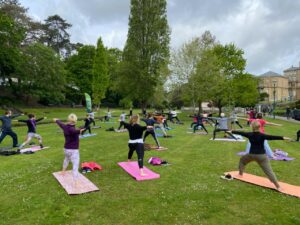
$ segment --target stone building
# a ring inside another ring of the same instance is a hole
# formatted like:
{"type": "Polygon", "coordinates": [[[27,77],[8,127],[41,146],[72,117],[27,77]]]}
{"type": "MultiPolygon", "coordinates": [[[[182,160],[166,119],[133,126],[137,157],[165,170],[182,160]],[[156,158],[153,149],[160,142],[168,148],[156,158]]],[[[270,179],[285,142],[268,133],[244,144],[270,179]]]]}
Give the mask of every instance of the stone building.
{"type": "Polygon", "coordinates": [[[293,101],[294,100],[300,100],[300,64],[299,62],[299,67],[295,67],[293,66],[283,71],[284,72],[284,76],[288,78],[288,84],[289,100],[293,101]]]}
{"type": "Polygon", "coordinates": [[[268,98],[264,99],[271,102],[273,102],[275,98],[275,102],[281,101],[285,101],[289,100],[289,79],[286,77],[277,73],[270,71],[259,76],[260,81],[259,82],[259,92],[262,93],[266,93],[268,94],[268,98]]]}

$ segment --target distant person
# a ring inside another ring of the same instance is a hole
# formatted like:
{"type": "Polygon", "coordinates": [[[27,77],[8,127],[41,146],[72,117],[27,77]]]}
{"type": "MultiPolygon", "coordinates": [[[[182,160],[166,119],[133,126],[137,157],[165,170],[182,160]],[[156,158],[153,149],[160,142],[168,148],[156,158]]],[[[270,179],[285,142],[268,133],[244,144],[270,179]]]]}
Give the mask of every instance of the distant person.
{"type": "Polygon", "coordinates": [[[120,124],[118,130],[119,130],[124,126],[125,118],[126,120],[126,115],[124,111],[123,111],[120,116],[119,119],[120,124]]]}
{"type": "Polygon", "coordinates": [[[129,119],[132,117],[133,113],[132,107],[131,109],[130,107],[129,114],[129,119]]]}
{"type": "Polygon", "coordinates": [[[297,140],[295,141],[299,142],[300,136],[300,130],[298,130],[297,135],[297,140]]]}
{"type": "Polygon", "coordinates": [[[109,108],[108,109],[105,117],[105,121],[108,122],[109,122],[110,118],[112,118],[112,114],[109,108]]]}
{"type": "Polygon", "coordinates": [[[38,122],[44,119],[46,119],[46,117],[43,117],[36,120],[34,114],[29,114],[28,116],[28,120],[18,120],[18,122],[22,122],[27,124],[28,129],[27,134],[26,141],[20,145],[18,149],[20,150],[21,149],[33,139],[31,138],[36,138],[39,142],[40,147],[41,149],[43,148],[42,139],[41,135],[37,134],[36,131],[36,126],[38,122]]]}
{"type": "Polygon", "coordinates": [[[82,136],[88,129],[90,135],[91,133],[91,124],[93,123],[95,127],[95,123],[94,119],[93,119],[91,114],[89,114],[91,113],[87,114],[87,116],[84,120],[85,123],[83,128],[81,128],[85,130],[82,132],[82,136]]]}
{"type": "Polygon", "coordinates": [[[18,138],[16,133],[12,131],[12,125],[11,123],[12,119],[22,115],[25,115],[23,114],[16,114],[12,115],[12,112],[9,110],[5,112],[5,115],[0,117],[0,119],[2,122],[1,132],[0,139],[0,144],[7,135],[12,137],[13,141],[13,147],[18,147],[18,138]]]}
{"type": "Polygon", "coordinates": [[[286,109],[286,116],[288,120],[290,119],[291,115],[291,110],[288,106],[286,109]]]}
{"type": "Polygon", "coordinates": [[[221,132],[222,131],[229,135],[232,138],[236,140],[238,139],[230,132],[229,131],[228,125],[228,121],[232,119],[231,118],[227,118],[223,112],[222,114],[221,112],[220,117],[208,117],[209,119],[216,120],[216,124],[217,124],[215,127],[213,134],[213,140],[215,139],[216,135],[217,132],[221,132]]]}

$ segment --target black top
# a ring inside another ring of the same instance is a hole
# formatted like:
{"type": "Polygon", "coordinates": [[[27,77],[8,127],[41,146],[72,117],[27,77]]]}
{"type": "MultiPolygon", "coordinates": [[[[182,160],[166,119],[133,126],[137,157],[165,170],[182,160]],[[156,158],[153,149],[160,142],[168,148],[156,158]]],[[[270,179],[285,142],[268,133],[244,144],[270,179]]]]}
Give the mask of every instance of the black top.
{"type": "Polygon", "coordinates": [[[233,134],[238,134],[247,138],[248,138],[251,144],[250,151],[249,153],[252,154],[265,154],[264,143],[265,140],[284,140],[282,136],[278,136],[268,135],[258,132],[246,132],[232,131],[233,134]]]}
{"type": "Polygon", "coordinates": [[[123,122],[124,126],[128,131],[129,132],[129,136],[130,140],[132,140],[141,139],[143,134],[143,130],[144,131],[148,128],[145,126],[141,126],[138,124],[131,125],[125,122],[123,122]]]}
{"type": "Polygon", "coordinates": [[[38,122],[44,119],[45,118],[40,118],[36,120],[34,119],[22,120],[18,120],[18,122],[23,122],[27,124],[28,129],[28,133],[36,133],[36,126],[37,122],[38,122]]]}
{"type": "Polygon", "coordinates": [[[17,114],[9,116],[4,115],[6,116],[0,116],[0,120],[2,121],[2,127],[0,127],[2,131],[11,130],[11,121],[12,119],[17,117],[21,115],[22,114],[17,114]]]}

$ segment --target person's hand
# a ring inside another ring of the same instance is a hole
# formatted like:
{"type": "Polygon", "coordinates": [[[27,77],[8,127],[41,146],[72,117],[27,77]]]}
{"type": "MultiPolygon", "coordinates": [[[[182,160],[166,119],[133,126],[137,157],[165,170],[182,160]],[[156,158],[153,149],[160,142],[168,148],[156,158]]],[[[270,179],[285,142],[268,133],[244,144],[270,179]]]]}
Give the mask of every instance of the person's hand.
{"type": "Polygon", "coordinates": [[[152,126],[147,126],[148,129],[152,129],[154,127],[152,126]]]}
{"type": "Polygon", "coordinates": [[[80,129],[80,134],[82,134],[82,132],[83,132],[87,129],[80,129]]]}
{"type": "Polygon", "coordinates": [[[55,123],[58,119],[57,118],[53,118],[53,120],[55,123]]]}
{"type": "Polygon", "coordinates": [[[291,140],[291,138],[287,137],[283,137],[284,140],[291,140]]]}

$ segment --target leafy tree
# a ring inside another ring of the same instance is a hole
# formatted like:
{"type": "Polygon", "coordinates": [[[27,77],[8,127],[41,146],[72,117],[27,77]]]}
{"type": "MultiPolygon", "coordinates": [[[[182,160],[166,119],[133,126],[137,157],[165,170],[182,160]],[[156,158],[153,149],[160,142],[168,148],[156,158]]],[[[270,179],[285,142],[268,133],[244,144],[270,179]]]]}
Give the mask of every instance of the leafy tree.
{"type": "Polygon", "coordinates": [[[139,101],[141,107],[145,107],[154,94],[155,89],[166,77],[165,68],[167,67],[169,59],[169,52],[170,32],[167,20],[166,0],[131,0],[131,10],[129,20],[129,29],[126,44],[123,53],[123,60],[120,66],[119,89],[130,99],[139,101]]]}
{"type": "Polygon", "coordinates": [[[49,16],[45,21],[44,27],[45,31],[45,33],[42,39],[43,43],[44,43],[49,47],[50,47],[57,53],[64,57],[66,57],[70,55],[72,48],[72,46],[70,42],[70,36],[67,30],[68,29],[72,26],[72,25],[68,23],[62,18],[58,15],[52,15],[54,16],[49,16]]]}
{"type": "Polygon", "coordinates": [[[21,81],[19,90],[21,95],[26,96],[26,100],[29,101],[31,96],[38,98],[39,101],[46,104],[63,102],[64,98],[64,94],[63,93],[65,85],[65,73],[64,66],[59,57],[55,53],[52,49],[38,43],[27,47],[23,51],[23,59],[17,73],[21,81]]]}
{"type": "Polygon", "coordinates": [[[220,87],[219,86],[224,78],[220,74],[218,66],[218,59],[210,48],[202,52],[201,58],[196,67],[196,71],[191,75],[189,79],[184,92],[189,98],[193,99],[193,102],[196,102],[200,112],[202,112],[202,102],[211,100],[220,87]]]}
{"type": "Polygon", "coordinates": [[[246,65],[246,61],[243,57],[243,53],[244,53],[242,49],[238,49],[234,44],[229,44],[223,45],[219,44],[214,46],[212,50],[216,58],[216,65],[215,65],[219,72],[219,78],[216,82],[214,91],[216,91],[212,97],[215,106],[217,106],[219,110],[219,114],[221,111],[223,106],[228,105],[235,106],[234,91],[234,78],[239,76],[243,74],[246,65]]]}
{"type": "Polygon", "coordinates": [[[109,84],[108,65],[107,58],[107,54],[103,44],[101,38],[99,38],[97,43],[97,47],[94,60],[93,67],[93,81],[92,85],[93,95],[93,103],[99,107],[100,103],[100,102],[105,96],[105,94],[109,84]]]}
{"type": "Polygon", "coordinates": [[[92,95],[92,91],[93,71],[94,61],[96,50],[94,46],[90,45],[85,45],[78,49],[78,53],[71,56],[66,60],[67,79],[70,86],[73,86],[73,91],[72,89],[69,91],[74,92],[74,88],[76,88],[77,96],[78,96],[76,101],[80,100],[83,93],[88,93],[92,95]]]}
{"type": "Polygon", "coordinates": [[[235,102],[235,106],[244,107],[254,106],[258,101],[259,97],[259,93],[257,89],[258,85],[258,79],[252,75],[247,73],[243,73],[235,76],[233,82],[233,97],[235,102]]]}
{"type": "Polygon", "coordinates": [[[23,7],[17,0],[3,0],[1,1],[0,2],[0,11],[12,18],[16,25],[23,28],[25,32],[25,36],[23,42],[22,40],[22,45],[28,45],[35,42],[40,41],[41,38],[44,33],[43,25],[39,22],[34,21],[27,15],[28,9],[23,7]]]}
{"type": "Polygon", "coordinates": [[[25,35],[24,29],[18,25],[8,16],[4,13],[0,11],[0,74],[1,84],[13,88],[14,84],[12,78],[16,78],[14,75],[18,67],[21,55],[19,47],[25,35]]]}

